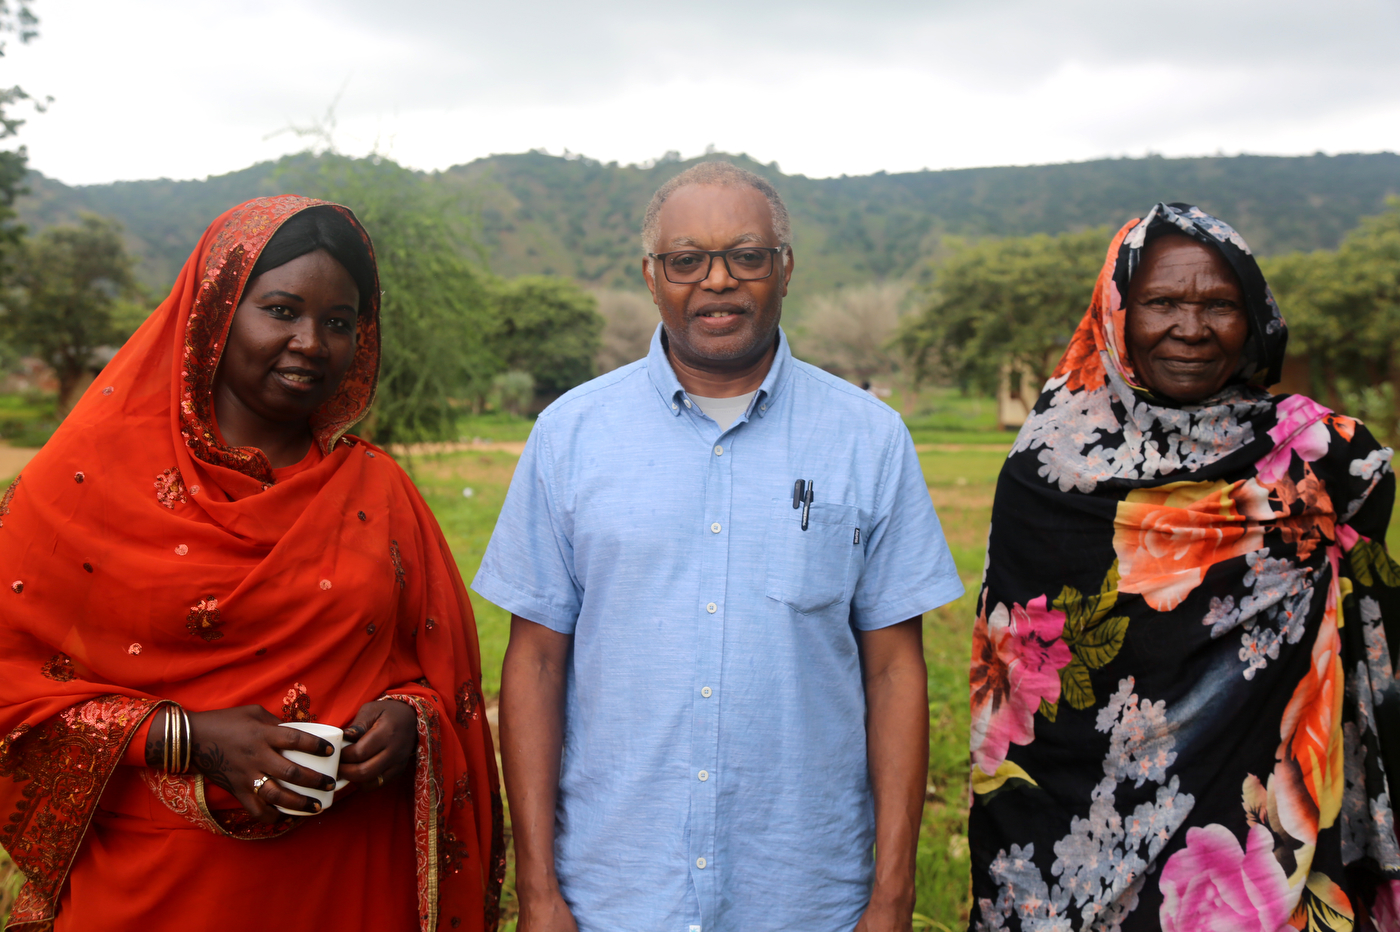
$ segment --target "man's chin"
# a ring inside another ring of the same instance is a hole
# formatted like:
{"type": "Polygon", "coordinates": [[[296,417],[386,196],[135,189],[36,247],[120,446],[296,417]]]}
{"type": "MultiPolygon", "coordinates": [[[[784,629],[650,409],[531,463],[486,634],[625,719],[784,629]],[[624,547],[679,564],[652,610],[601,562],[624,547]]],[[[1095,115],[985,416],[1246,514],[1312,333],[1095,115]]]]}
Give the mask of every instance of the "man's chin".
{"type": "Polygon", "coordinates": [[[714,362],[730,362],[743,359],[754,354],[758,340],[751,327],[745,325],[736,328],[730,332],[715,334],[691,328],[686,341],[691,354],[701,359],[714,362]]]}

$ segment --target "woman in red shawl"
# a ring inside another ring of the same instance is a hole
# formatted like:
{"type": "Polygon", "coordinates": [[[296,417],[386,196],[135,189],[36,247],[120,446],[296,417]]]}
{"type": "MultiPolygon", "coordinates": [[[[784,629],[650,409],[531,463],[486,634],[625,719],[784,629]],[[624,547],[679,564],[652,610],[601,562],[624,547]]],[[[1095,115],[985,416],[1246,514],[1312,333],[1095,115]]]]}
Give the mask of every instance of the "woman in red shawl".
{"type": "Polygon", "coordinates": [[[11,915],[10,929],[275,929],[398,930],[493,929],[504,865],[496,762],[480,696],[480,661],[469,599],[437,523],[406,475],[382,450],[345,433],[372,403],[379,363],[379,291],[369,239],[349,209],[302,197],[251,200],[221,216],[205,233],[167,299],[123,348],[0,502],[0,843],[28,878],[11,915]],[[316,787],[318,775],[289,763],[280,750],[329,751],[322,739],[277,724],[310,721],[346,727],[339,775],[352,783],[326,811],[276,781],[316,787]],[[280,815],[274,806],[310,812],[307,817],[280,815]]]}

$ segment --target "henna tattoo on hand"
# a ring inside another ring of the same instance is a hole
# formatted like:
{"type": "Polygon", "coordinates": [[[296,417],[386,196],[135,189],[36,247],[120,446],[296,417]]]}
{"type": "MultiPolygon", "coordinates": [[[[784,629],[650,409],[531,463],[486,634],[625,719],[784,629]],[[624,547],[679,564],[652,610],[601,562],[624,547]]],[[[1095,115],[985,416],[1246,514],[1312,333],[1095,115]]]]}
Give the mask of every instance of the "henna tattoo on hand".
{"type": "MultiPolygon", "coordinates": [[[[157,722],[154,714],[144,749],[144,756],[147,767],[160,771],[164,765],[165,746],[162,727],[158,727],[164,721],[157,722]]],[[[167,713],[161,709],[157,714],[162,716],[167,713]]]]}
{"type": "Polygon", "coordinates": [[[195,768],[202,773],[207,780],[217,786],[231,793],[233,792],[232,784],[227,772],[229,767],[221,749],[216,745],[212,744],[207,746],[197,743],[194,748],[192,757],[195,768]]]}

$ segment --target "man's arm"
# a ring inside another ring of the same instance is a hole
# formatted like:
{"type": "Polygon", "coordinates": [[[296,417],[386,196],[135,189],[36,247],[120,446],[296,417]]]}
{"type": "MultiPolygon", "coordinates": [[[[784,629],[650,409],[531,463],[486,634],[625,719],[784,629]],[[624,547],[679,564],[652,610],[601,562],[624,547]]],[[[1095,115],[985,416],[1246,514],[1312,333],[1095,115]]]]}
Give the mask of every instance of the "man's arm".
{"type": "Polygon", "coordinates": [[[856,927],[856,932],[909,932],[915,901],[916,852],[925,796],[929,748],[927,673],[922,641],[922,617],[916,617],[882,629],[858,632],[866,695],[868,757],[876,820],[876,873],[870,904],[856,927]]]}
{"type": "Polygon", "coordinates": [[[499,712],[501,752],[516,855],[516,891],[520,908],[518,932],[577,932],[576,924],[559,888],[554,861],[554,825],[563,736],[566,665],[572,637],[512,614],[510,639],[503,663],[499,712]]]}

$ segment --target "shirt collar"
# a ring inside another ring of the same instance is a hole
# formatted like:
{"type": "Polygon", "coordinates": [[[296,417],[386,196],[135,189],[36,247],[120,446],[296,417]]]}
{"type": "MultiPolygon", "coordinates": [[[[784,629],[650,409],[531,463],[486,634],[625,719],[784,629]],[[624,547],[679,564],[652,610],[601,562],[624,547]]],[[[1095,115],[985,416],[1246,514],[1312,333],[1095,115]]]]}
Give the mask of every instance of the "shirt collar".
{"type": "MultiPolygon", "coordinates": [[[[674,416],[679,416],[686,393],[680,384],[668,359],[663,342],[664,327],[659,324],[653,335],[647,359],[647,372],[668,411],[674,416]]],[[[761,417],[766,416],[767,409],[786,383],[790,371],[792,358],[787,338],[780,326],[777,337],[778,344],[774,359],[769,371],[756,393],[749,409],[761,417]]]]}

